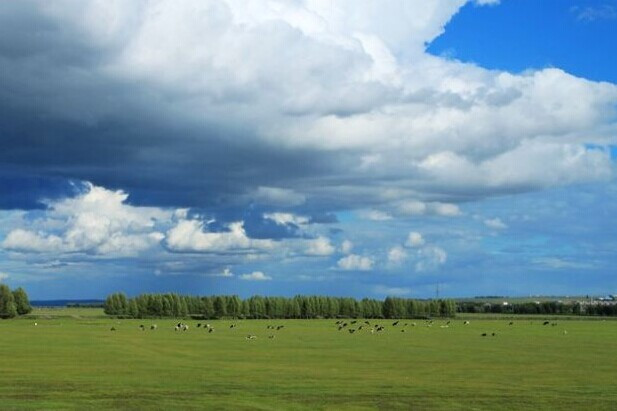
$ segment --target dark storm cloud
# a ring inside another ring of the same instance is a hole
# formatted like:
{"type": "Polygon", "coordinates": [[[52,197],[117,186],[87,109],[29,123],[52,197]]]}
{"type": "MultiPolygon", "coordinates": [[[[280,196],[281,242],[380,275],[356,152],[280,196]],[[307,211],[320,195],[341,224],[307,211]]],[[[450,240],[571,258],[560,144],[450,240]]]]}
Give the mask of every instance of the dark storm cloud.
{"type": "Polygon", "coordinates": [[[101,73],[100,65],[108,50],[89,46],[84,40],[58,24],[36,13],[33,5],[9,2],[0,4],[0,163],[4,169],[0,187],[0,208],[38,208],[40,198],[67,195],[65,179],[85,180],[111,188],[121,188],[130,193],[131,203],[166,206],[221,207],[251,200],[239,198],[261,186],[293,186],[295,180],[326,173],[331,168],[323,157],[309,151],[293,151],[255,142],[251,128],[238,123],[224,127],[211,123],[184,123],[174,115],[168,94],[139,83],[123,82],[101,73]]]}

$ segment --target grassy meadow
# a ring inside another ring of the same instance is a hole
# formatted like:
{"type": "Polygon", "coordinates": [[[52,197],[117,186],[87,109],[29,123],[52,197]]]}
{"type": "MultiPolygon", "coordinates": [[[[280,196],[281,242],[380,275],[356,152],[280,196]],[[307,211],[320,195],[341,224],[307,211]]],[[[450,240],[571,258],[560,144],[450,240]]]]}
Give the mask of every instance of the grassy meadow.
{"type": "Polygon", "coordinates": [[[446,320],[437,320],[431,328],[422,321],[402,320],[396,328],[387,320],[372,321],[387,326],[383,332],[371,334],[367,326],[353,334],[337,330],[333,320],[273,320],[207,321],[216,329],[212,334],[195,326],[199,321],[185,321],[191,326],[187,332],[175,332],[173,320],[119,320],[106,318],[100,309],[38,309],[26,318],[0,321],[0,409],[299,409],[614,409],[617,399],[617,321],[557,321],[557,326],[542,326],[542,319],[514,320],[513,326],[505,319],[471,319],[467,326],[458,317],[445,329],[446,320]],[[139,324],[149,325],[158,324],[158,330],[139,331],[139,324]],[[269,324],[286,326],[278,332],[266,328],[269,324]],[[248,334],[257,335],[255,340],[246,340],[248,334]],[[401,332],[403,323],[410,324],[401,332]]]}

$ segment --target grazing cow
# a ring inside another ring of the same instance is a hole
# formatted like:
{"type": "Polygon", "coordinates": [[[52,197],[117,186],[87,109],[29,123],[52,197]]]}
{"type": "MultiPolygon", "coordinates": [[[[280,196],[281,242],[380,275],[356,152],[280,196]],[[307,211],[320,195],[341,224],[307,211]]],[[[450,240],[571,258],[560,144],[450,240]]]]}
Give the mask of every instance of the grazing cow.
{"type": "Polygon", "coordinates": [[[399,324],[399,321],[396,321],[392,323],[392,326],[395,326],[399,324]]]}
{"type": "Polygon", "coordinates": [[[370,331],[372,335],[373,334],[375,333],[375,329],[373,328],[372,327],[370,331]]]}
{"type": "Polygon", "coordinates": [[[464,325],[468,325],[471,323],[468,321],[464,321],[464,325]]]}
{"type": "Polygon", "coordinates": [[[349,324],[346,323],[343,323],[342,326],[345,327],[349,324]]]}
{"type": "Polygon", "coordinates": [[[344,328],[341,326],[339,326],[338,329],[340,331],[344,328]]]}
{"type": "Polygon", "coordinates": [[[451,321],[447,321],[447,323],[445,324],[449,325],[451,321]]]}
{"type": "Polygon", "coordinates": [[[351,335],[352,334],[357,330],[353,329],[348,329],[348,331],[351,335]]]}
{"type": "Polygon", "coordinates": [[[150,329],[152,330],[156,330],[158,328],[156,324],[152,324],[154,325],[151,325],[150,329]]]}
{"type": "Polygon", "coordinates": [[[358,329],[358,330],[362,330],[363,328],[363,327],[361,324],[358,329]]]}
{"type": "Polygon", "coordinates": [[[174,331],[179,331],[180,329],[181,328],[177,325],[174,327],[174,331]]]}
{"type": "Polygon", "coordinates": [[[401,333],[402,331],[403,333],[407,331],[405,329],[401,329],[401,333]]]}
{"type": "Polygon", "coordinates": [[[370,322],[367,320],[363,322],[367,325],[370,325],[370,322]]]}
{"type": "Polygon", "coordinates": [[[38,326],[38,322],[37,324],[35,321],[34,326],[38,326]]]}
{"type": "Polygon", "coordinates": [[[211,328],[211,326],[208,330],[209,333],[213,333],[214,332],[214,328],[211,328]]]}
{"type": "Polygon", "coordinates": [[[210,329],[211,327],[211,325],[210,324],[206,324],[205,327],[205,328],[210,329]]]}
{"type": "Polygon", "coordinates": [[[246,339],[248,340],[252,340],[257,339],[257,336],[253,335],[247,335],[246,339]]]}
{"type": "Polygon", "coordinates": [[[545,326],[549,324],[551,322],[547,321],[546,321],[542,324],[545,326]]]}
{"type": "Polygon", "coordinates": [[[411,327],[415,327],[417,325],[414,321],[411,325],[413,326],[411,327]]]}
{"type": "Polygon", "coordinates": [[[116,328],[112,326],[110,330],[111,331],[116,331],[116,328]]]}
{"type": "Polygon", "coordinates": [[[494,331],[491,335],[494,337],[495,335],[496,337],[496,333],[494,331]]]}
{"type": "Polygon", "coordinates": [[[508,323],[510,324],[509,325],[511,326],[515,323],[512,321],[508,323]]]}
{"type": "Polygon", "coordinates": [[[139,329],[143,331],[145,330],[145,326],[143,324],[139,326],[139,329]]]}
{"type": "Polygon", "coordinates": [[[481,335],[482,337],[486,337],[487,335],[487,333],[482,333],[481,335]]]}
{"type": "Polygon", "coordinates": [[[280,325],[276,327],[276,330],[279,330],[284,328],[284,325],[280,325]]]}
{"type": "Polygon", "coordinates": [[[229,328],[232,329],[236,327],[236,324],[231,324],[229,328]]]}
{"type": "Polygon", "coordinates": [[[274,339],[275,337],[275,335],[269,335],[268,338],[270,339],[274,339]]]}
{"type": "Polygon", "coordinates": [[[351,324],[356,324],[357,322],[357,320],[353,320],[352,322],[351,320],[351,324]]]}
{"type": "Polygon", "coordinates": [[[201,323],[198,323],[196,327],[199,328],[201,327],[201,323]]]}

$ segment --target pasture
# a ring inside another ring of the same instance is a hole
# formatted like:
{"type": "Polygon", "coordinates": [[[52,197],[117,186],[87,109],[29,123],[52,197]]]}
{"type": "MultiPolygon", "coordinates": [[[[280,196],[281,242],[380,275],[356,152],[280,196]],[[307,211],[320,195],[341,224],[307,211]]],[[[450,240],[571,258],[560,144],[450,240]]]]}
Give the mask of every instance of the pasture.
{"type": "Polygon", "coordinates": [[[174,331],[177,320],[120,320],[105,318],[99,309],[80,309],[42,310],[38,309],[28,318],[0,321],[0,409],[307,409],[614,409],[617,398],[617,321],[555,321],[557,325],[542,326],[542,319],[514,320],[513,326],[506,319],[472,320],[465,326],[462,319],[454,319],[446,329],[446,320],[436,320],[431,328],[421,320],[403,320],[394,328],[391,320],[368,320],[386,326],[384,331],[371,334],[369,326],[350,334],[346,329],[351,326],[356,330],[363,320],[338,331],[335,320],[263,320],[209,321],[181,320],[189,325],[189,331],[174,331]],[[207,322],[216,330],[211,333],[195,325],[207,322]],[[285,325],[281,330],[266,329],[268,325],[285,325]],[[150,324],[157,324],[159,329],[149,330],[150,324]]]}

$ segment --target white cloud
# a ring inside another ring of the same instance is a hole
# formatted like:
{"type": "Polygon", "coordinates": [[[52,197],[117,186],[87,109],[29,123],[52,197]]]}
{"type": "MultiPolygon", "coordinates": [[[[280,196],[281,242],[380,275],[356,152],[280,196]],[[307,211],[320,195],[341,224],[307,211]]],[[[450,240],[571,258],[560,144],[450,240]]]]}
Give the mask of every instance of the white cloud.
{"type": "Polygon", "coordinates": [[[460,209],[456,204],[437,202],[427,202],[427,203],[416,200],[405,200],[398,203],[397,207],[398,213],[407,216],[422,215],[436,215],[440,216],[453,217],[461,215],[462,213],[460,209]]]}
{"type": "MultiPolygon", "coordinates": [[[[306,189],[290,182],[295,176],[279,175],[283,168],[273,167],[264,181],[255,182],[249,172],[244,186],[263,184],[245,196],[259,203],[285,207],[301,205],[311,196],[329,202],[333,197],[349,205],[362,198],[357,208],[374,207],[372,200],[383,188],[383,183],[414,192],[414,199],[466,198],[540,189],[544,187],[610,178],[612,168],[610,154],[588,149],[588,142],[605,146],[616,143],[614,108],[617,101],[617,86],[606,82],[594,82],[573,76],[555,67],[513,74],[428,54],[425,46],[438,36],[467,0],[303,1],[224,1],[144,2],[90,2],[76,12],[70,3],[40,4],[38,12],[94,50],[101,50],[100,64],[87,73],[124,84],[144,85],[136,91],[154,97],[156,111],[173,118],[174,123],[200,124],[234,138],[240,128],[245,146],[277,154],[292,150],[309,170],[314,159],[324,162],[293,182],[304,183],[316,174],[327,173],[323,187],[306,189]]],[[[398,208],[402,215],[460,215],[455,205],[406,202],[398,208]]],[[[73,119],[85,110],[61,108],[54,99],[47,111],[73,119]]],[[[613,11],[604,7],[601,14],[577,7],[577,16],[611,16],[613,11]]],[[[92,123],[111,114],[102,108],[102,113],[90,114],[92,123]]],[[[476,5],[495,5],[499,0],[473,0],[476,5]]],[[[278,165],[276,154],[270,163],[278,165]]]]}
{"type": "Polygon", "coordinates": [[[486,6],[484,5],[492,6],[500,4],[500,1],[502,0],[474,0],[475,4],[479,5],[480,6],[486,6]]]}
{"type": "Polygon", "coordinates": [[[408,255],[404,248],[400,246],[393,246],[388,252],[388,257],[387,255],[388,263],[389,263],[393,265],[398,265],[405,261],[408,257],[408,255]]]}
{"type": "Polygon", "coordinates": [[[575,14],[578,21],[591,22],[598,20],[612,20],[617,19],[617,9],[615,6],[606,4],[595,7],[590,6],[584,7],[574,6],[570,8],[570,11],[575,14]]]}
{"type": "Polygon", "coordinates": [[[494,218],[492,219],[486,219],[484,220],[484,224],[488,227],[497,230],[503,230],[509,227],[500,219],[498,218],[494,218]]]}
{"type": "Polygon", "coordinates": [[[437,269],[447,261],[447,255],[446,251],[439,247],[435,246],[427,246],[420,249],[417,254],[418,260],[415,266],[416,271],[420,272],[431,271],[437,269]]]}
{"type": "Polygon", "coordinates": [[[335,247],[331,244],[329,239],[325,237],[320,237],[310,240],[305,240],[304,243],[305,247],[304,254],[311,256],[329,256],[335,252],[335,247]]]}
{"type": "Polygon", "coordinates": [[[0,282],[3,281],[4,281],[9,278],[9,275],[5,273],[1,272],[0,273],[0,282]]]}
{"type": "Polygon", "coordinates": [[[418,232],[413,231],[411,232],[410,232],[406,241],[405,244],[408,247],[419,247],[425,244],[425,240],[422,235],[422,234],[418,232]]]}
{"type": "Polygon", "coordinates": [[[249,274],[243,274],[238,277],[242,280],[253,281],[265,281],[272,280],[272,277],[266,275],[262,272],[260,271],[256,271],[249,274]]]}
{"type": "Polygon", "coordinates": [[[170,250],[180,252],[226,253],[241,253],[272,250],[275,246],[274,241],[266,239],[252,239],[247,236],[243,226],[243,222],[236,222],[229,224],[228,231],[220,232],[210,232],[204,231],[204,225],[201,221],[195,220],[181,220],[172,228],[167,232],[166,239],[166,244],[170,250]]]}
{"type": "Polygon", "coordinates": [[[3,248],[14,251],[40,253],[60,253],[83,252],[105,255],[131,255],[158,245],[163,238],[163,234],[156,230],[157,222],[170,220],[173,212],[153,207],[137,207],[126,204],[128,195],[122,191],[113,191],[88,184],[84,193],[75,197],[47,203],[48,208],[43,219],[23,223],[31,226],[29,230],[20,228],[10,231],[2,243],[3,248]]]}
{"type": "Polygon", "coordinates": [[[298,226],[307,224],[310,221],[307,217],[295,215],[291,213],[273,212],[275,213],[265,213],[263,218],[269,219],[275,222],[279,225],[293,224],[298,226]]]}
{"type": "Polygon", "coordinates": [[[306,198],[302,193],[298,193],[293,190],[276,187],[268,187],[260,186],[253,195],[254,200],[262,204],[285,207],[286,206],[295,206],[303,204],[306,200],[306,198]]]}
{"type": "Polygon", "coordinates": [[[371,258],[354,254],[351,254],[347,256],[340,259],[337,264],[340,269],[345,270],[370,271],[373,268],[374,262],[371,258]]]}
{"type": "Polygon", "coordinates": [[[231,270],[230,268],[224,268],[222,272],[218,272],[211,274],[210,274],[207,276],[216,277],[229,278],[234,277],[234,275],[231,270]]]}
{"type": "Polygon", "coordinates": [[[361,218],[372,221],[387,221],[392,219],[392,216],[385,212],[378,210],[363,210],[358,212],[358,214],[361,218]]]}
{"type": "Polygon", "coordinates": [[[576,262],[556,257],[540,257],[542,258],[537,258],[532,261],[535,264],[541,266],[545,268],[554,269],[591,269],[596,268],[596,264],[585,262],[576,262]]]}
{"type": "Polygon", "coordinates": [[[349,254],[352,250],[354,245],[353,244],[350,240],[344,240],[341,244],[341,253],[345,254],[349,254]]]}
{"type": "Polygon", "coordinates": [[[385,296],[402,296],[411,294],[411,289],[407,287],[394,287],[382,285],[377,285],[373,287],[373,292],[378,295],[385,296]]]}

